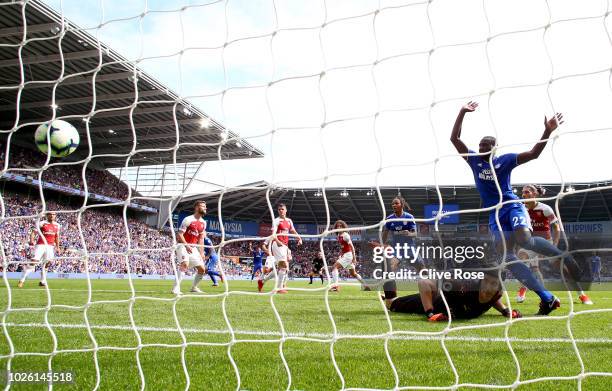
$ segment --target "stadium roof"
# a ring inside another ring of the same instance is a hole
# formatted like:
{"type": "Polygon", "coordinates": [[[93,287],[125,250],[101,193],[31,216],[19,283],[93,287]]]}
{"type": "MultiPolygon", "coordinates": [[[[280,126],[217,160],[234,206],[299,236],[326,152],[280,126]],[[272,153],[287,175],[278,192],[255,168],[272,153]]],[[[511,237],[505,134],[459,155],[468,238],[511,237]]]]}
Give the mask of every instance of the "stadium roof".
{"type": "MultiPolygon", "coordinates": [[[[221,206],[224,220],[270,221],[270,213],[266,199],[266,192],[270,189],[269,199],[274,209],[277,202],[284,202],[288,208],[288,215],[297,223],[326,224],[326,212],[321,189],[291,188],[276,188],[263,181],[226,190],[223,194],[221,206]]],[[[612,220],[612,181],[598,183],[566,184],[565,190],[569,188],[560,199],[560,211],[563,222],[612,220]]],[[[379,223],[383,215],[375,188],[325,188],[325,194],[328,202],[331,221],[340,218],[352,225],[366,225],[379,223]]],[[[390,201],[399,193],[408,201],[416,218],[423,218],[425,204],[438,204],[438,197],[435,186],[427,187],[385,187],[380,189],[387,213],[391,213],[390,201]]],[[[458,204],[461,210],[482,208],[480,198],[474,186],[440,186],[440,190],[444,204],[458,204]]],[[[221,190],[182,199],[175,211],[191,210],[194,199],[203,199],[207,201],[209,215],[218,215],[218,207],[221,190]]],[[[488,223],[488,213],[460,213],[460,224],[488,223]]],[[[555,197],[562,188],[559,184],[545,185],[547,191],[546,197],[555,197]]],[[[519,193],[522,185],[518,184],[514,186],[519,193]]]]}
{"type": "MultiPolygon", "coordinates": [[[[216,160],[221,139],[239,139],[239,135],[228,130],[162,84],[110,48],[101,43],[85,30],[62,18],[58,13],[39,1],[29,1],[24,5],[20,2],[0,4],[0,73],[2,77],[0,88],[0,130],[3,140],[13,131],[11,142],[27,148],[33,149],[33,133],[37,125],[51,119],[54,105],[57,117],[71,122],[81,133],[81,147],[68,159],[79,160],[86,158],[88,152],[84,118],[88,117],[93,155],[100,155],[89,163],[100,169],[124,166],[134,142],[131,117],[136,137],[136,149],[145,151],[136,153],[130,160],[130,166],[160,165],[174,162],[172,149],[178,142],[183,143],[176,153],[176,163],[216,160]],[[23,45],[24,23],[22,11],[25,6],[26,39],[23,45]]],[[[244,140],[222,144],[221,153],[223,159],[234,159],[262,157],[263,153],[244,140]]]]}

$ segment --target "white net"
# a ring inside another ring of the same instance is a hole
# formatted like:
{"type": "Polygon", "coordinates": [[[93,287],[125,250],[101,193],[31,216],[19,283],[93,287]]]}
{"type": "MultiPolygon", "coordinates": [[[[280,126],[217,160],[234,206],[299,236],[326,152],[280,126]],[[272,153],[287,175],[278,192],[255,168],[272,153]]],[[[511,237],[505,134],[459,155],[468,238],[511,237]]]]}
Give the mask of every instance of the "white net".
{"type": "MultiPolygon", "coordinates": [[[[2,235],[3,277],[0,361],[7,372],[72,373],[77,388],[228,389],[400,389],[516,388],[520,387],[609,389],[611,382],[609,324],[612,310],[605,292],[595,297],[596,307],[586,310],[574,306],[574,291],[563,297],[563,309],[550,316],[464,322],[453,319],[440,326],[391,315],[377,294],[356,291],[353,283],[341,283],[346,292],[332,293],[327,280],[318,288],[290,282],[288,296],[257,292],[252,285],[230,279],[216,291],[177,297],[169,293],[176,270],[176,226],[168,234],[149,227],[167,219],[201,168],[207,172],[205,191],[216,190],[220,236],[215,243],[226,278],[242,267],[234,261],[248,243],[265,237],[228,238],[223,223],[240,213],[224,214],[233,202],[246,209],[263,200],[245,197],[224,202],[225,195],[262,189],[257,185],[235,186],[257,175],[266,178],[265,212],[252,220],[270,220],[276,212],[271,193],[279,188],[320,187],[324,220],[305,200],[315,221],[299,221],[324,226],[323,232],[302,237],[319,239],[316,246],[328,254],[324,239],[334,234],[332,218],[344,216],[330,205],[327,187],[370,187],[379,216],[372,224],[352,225],[350,230],[380,229],[389,210],[380,188],[425,183],[436,189],[432,201],[447,205],[440,189],[462,177],[465,168],[447,140],[457,108],[468,99],[480,99],[485,112],[465,126],[490,130],[500,143],[500,150],[532,147],[540,135],[525,128],[541,124],[541,112],[567,111],[570,127],[557,132],[540,161],[530,163],[529,180],[562,183],[553,198],[558,217],[562,200],[581,196],[580,212],[591,196],[604,198],[611,185],[597,183],[567,192],[566,182],[606,180],[609,165],[611,69],[610,3],[605,0],[574,8],[568,2],[388,1],[328,1],[312,2],[227,0],[203,2],[1,2],[1,67],[8,70],[0,88],[3,99],[2,235]],[[59,277],[82,273],[83,280],[51,280],[43,289],[17,288],[12,274],[28,263],[27,235],[47,211],[57,211],[62,230],[62,251],[49,267],[59,277]],[[72,122],[81,134],[81,146],[71,159],[52,159],[33,151],[30,129],[57,118],[72,122]],[[241,165],[231,160],[262,155],[267,158],[241,165]],[[129,186],[107,173],[108,167],[129,186]],[[112,274],[112,285],[100,278],[112,274]],[[161,281],[142,276],[164,276],[161,281]]],[[[433,219],[417,218],[418,223],[434,222],[432,231],[440,230],[441,214],[433,219]]],[[[609,254],[610,248],[601,246],[580,251],[609,254]]],[[[475,146],[479,137],[466,129],[466,141],[475,146]]],[[[463,216],[484,211],[477,207],[457,212],[463,216]]],[[[611,220],[609,210],[601,210],[601,218],[611,220]]],[[[9,389],[23,378],[4,382],[9,389]]],[[[515,308],[507,293],[504,304],[515,308]]]]}

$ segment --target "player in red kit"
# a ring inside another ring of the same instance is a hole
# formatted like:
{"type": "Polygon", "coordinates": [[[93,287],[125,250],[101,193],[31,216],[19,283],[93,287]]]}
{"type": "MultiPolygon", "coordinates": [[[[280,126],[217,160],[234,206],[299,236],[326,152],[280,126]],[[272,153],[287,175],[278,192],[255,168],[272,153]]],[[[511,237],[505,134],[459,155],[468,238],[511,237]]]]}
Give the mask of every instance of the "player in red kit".
{"type": "Polygon", "coordinates": [[[350,275],[358,280],[363,285],[366,290],[370,290],[362,278],[356,271],[355,267],[356,263],[356,258],[355,249],[350,236],[349,233],[343,230],[348,229],[348,224],[342,220],[337,220],[334,224],[334,229],[340,229],[344,231],[337,232],[337,241],[341,248],[341,255],[335,263],[332,269],[332,274],[333,284],[331,289],[334,291],[339,291],[339,271],[341,268],[349,271],[350,275]]]}
{"type": "Polygon", "coordinates": [[[194,277],[191,292],[196,293],[202,293],[198,286],[206,272],[204,262],[204,242],[206,231],[206,223],[203,218],[207,210],[205,201],[196,201],[193,214],[184,218],[178,231],[177,236],[178,246],[176,252],[179,265],[178,266],[177,275],[172,292],[176,295],[181,295],[180,284],[185,272],[190,268],[195,268],[197,273],[194,277]]]}
{"type": "MultiPolygon", "coordinates": [[[[546,192],[545,188],[538,185],[531,184],[523,186],[522,195],[530,217],[534,236],[539,236],[545,239],[554,245],[558,246],[561,234],[561,226],[553,210],[549,205],[536,201],[535,198],[544,196],[546,192]]],[[[540,255],[534,251],[521,248],[518,252],[518,257],[526,262],[530,267],[533,273],[543,282],[543,277],[539,267],[540,255]]],[[[583,291],[579,288],[579,299],[583,304],[592,305],[593,303],[583,291]]],[[[525,296],[527,289],[524,285],[520,287],[517,297],[517,302],[521,303],[525,301],[525,296]]],[[[554,261],[554,267],[559,268],[559,258],[554,261]]],[[[568,278],[572,276],[567,272],[568,278]]]]}
{"type": "MultiPolygon", "coordinates": [[[[287,208],[284,203],[280,203],[277,207],[279,216],[275,218],[272,224],[273,235],[271,239],[270,245],[268,250],[275,259],[277,272],[277,283],[278,293],[288,293],[285,289],[289,262],[291,259],[291,252],[288,246],[289,240],[288,234],[292,234],[297,235],[298,245],[302,245],[302,240],[294,227],[292,220],[286,216],[287,208]]],[[[258,290],[261,291],[267,278],[258,280],[258,290]]]]}
{"type": "Polygon", "coordinates": [[[60,242],[60,225],[56,222],[56,212],[47,212],[45,221],[38,221],[37,228],[31,231],[29,241],[30,246],[34,246],[34,253],[29,264],[23,266],[22,276],[17,285],[19,288],[23,287],[25,281],[27,277],[35,268],[36,264],[41,264],[41,279],[38,286],[46,286],[46,264],[55,258],[55,252],[59,254],[60,250],[59,244],[60,242]]]}

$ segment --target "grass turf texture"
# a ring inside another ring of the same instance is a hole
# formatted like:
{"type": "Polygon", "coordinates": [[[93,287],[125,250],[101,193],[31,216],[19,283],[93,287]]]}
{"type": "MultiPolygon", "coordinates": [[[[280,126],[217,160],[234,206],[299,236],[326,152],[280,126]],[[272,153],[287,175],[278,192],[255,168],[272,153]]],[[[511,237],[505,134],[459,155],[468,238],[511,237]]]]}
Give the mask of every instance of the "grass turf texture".
{"type": "MultiPolygon", "coordinates": [[[[72,371],[77,379],[72,385],[56,384],[53,389],[92,389],[96,383],[93,342],[86,326],[85,313],[98,348],[97,357],[100,370],[100,390],[140,389],[141,381],[137,363],[139,359],[147,389],[183,390],[187,379],[180,361],[184,355],[192,389],[234,390],[239,385],[228,351],[240,372],[240,390],[285,390],[289,379],[279,352],[282,329],[272,308],[270,295],[233,293],[228,296],[185,295],[176,301],[170,293],[172,281],[134,281],[136,299],[132,300],[129,282],[125,280],[92,280],[91,304],[84,309],[88,301],[87,280],[50,280],[51,307],[47,316],[57,340],[57,350],[87,350],[82,352],[62,352],[52,356],[53,371],[72,371]],[[232,337],[223,313],[223,302],[236,342],[228,348],[232,337]],[[174,312],[184,332],[185,348],[175,320],[174,312]],[[130,308],[138,333],[133,332],[130,308]],[[62,306],[82,306],[74,309],[62,306]]],[[[473,389],[476,384],[509,386],[517,379],[518,371],[505,340],[505,319],[492,310],[479,319],[453,322],[452,327],[492,324],[484,328],[451,330],[443,343],[439,335],[402,334],[385,342],[384,338],[370,339],[359,336],[387,333],[390,328],[376,292],[363,292],[352,286],[343,286],[340,293],[329,292],[329,303],[339,338],[332,344],[333,326],[325,306],[325,291],[295,291],[272,297],[288,339],[281,344],[291,375],[291,390],[340,389],[342,384],[331,359],[332,350],[346,387],[388,389],[395,387],[395,376],[385,354],[386,347],[396,368],[400,386],[453,386],[455,377],[442,346],[446,346],[457,371],[462,389],[473,389]]],[[[520,381],[527,381],[539,378],[577,376],[581,371],[580,363],[570,341],[567,319],[541,318],[513,323],[507,332],[520,365],[520,381]]],[[[16,281],[10,281],[12,310],[7,312],[8,289],[3,285],[0,295],[0,306],[15,353],[48,353],[44,355],[18,355],[11,360],[12,371],[46,372],[55,341],[45,324],[45,311],[38,310],[47,304],[47,292],[30,279],[24,288],[16,289],[16,281]]],[[[575,314],[569,323],[587,373],[612,371],[612,312],[575,314]]],[[[448,325],[427,323],[422,316],[390,313],[393,332],[440,332],[448,325]]],[[[519,390],[577,390],[578,380],[540,380],[519,386],[519,390]]],[[[585,306],[578,303],[573,293],[574,311],[612,308],[612,294],[596,284],[591,294],[595,306],[585,306]]],[[[582,380],[582,390],[612,390],[612,377],[591,375],[582,380]]],[[[526,304],[512,304],[527,316],[537,312],[538,297],[529,292],[526,304]]],[[[245,281],[229,281],[230,291],[256,292],[256,284],[245,281]]],[[[570,307],[567,292],[559,292],[563,307],[553,315],[567,315],[570,307]]],[[[10,353],[8,340],[4,332],[0,337],[0,355],[5,356],[10,353]]],[[[226,287],[211,288],[206,280],[200,286],[207,294],[222,294],[226,287]]],[[[289,287],[320,288],[320,281],[312,285],[294,280],[289,287]]],[[[46,385],[14,384],[13,389],[45,389],[46,385]]],[[[7,357],[0,359],[0,368],[7,368],[7,357]]],[[[191,282],[186,280],[181,288],[187,293],[191,282]]]]}

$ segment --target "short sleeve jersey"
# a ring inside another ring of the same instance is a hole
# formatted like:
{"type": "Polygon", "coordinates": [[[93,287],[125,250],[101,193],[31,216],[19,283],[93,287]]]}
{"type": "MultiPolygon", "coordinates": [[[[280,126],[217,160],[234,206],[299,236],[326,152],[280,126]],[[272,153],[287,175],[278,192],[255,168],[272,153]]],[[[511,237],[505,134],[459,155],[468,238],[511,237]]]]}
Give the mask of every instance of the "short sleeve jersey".
{"type": "Polygon", "coordinates": [[[277,235],[278,240],[282,242],[283,244],[288,245],[289,241],[289,236],[286,235],[290,233],[293,226],[292,220],[289,218],[280,219],[282,218],[278,217],[273,220],[273,230],[277,235]]]}
{"type": "Polygon", "coordinates": [[[206,221],[201,217],[197,220],[193,214],[184,218],[179,229],[185,239],[186,243],[191,244],[197,244],[199,239],[205,234],[206,226],[206,221]]]}
{"type": "Polygon", "coordinates": [[[42,237],[39,232],[37,243],[39,245],[45,245],[43,244],[51,245],[55,245],[56,239],[58,234],[60,230],[60,225],[56,222],[51,222],[44,220],[46,221],[38,221],[38,228],[42,234],[42,237]]]}
{"type": "MultiPolygon", "coordinates": [[[[496,205],[499,201],[499,196],[491,166],[488,161],[483,159],[479,156],[471,155],[467,157],[467,161],[472,171],[477,189],[483,202],[483,207],[487,208],[496,205]]],[[[493,158],[493,168],[497,177],[501,191],[502,197],[502,201],[513,200],[519,200],[518,196],[513,191],[511,185],[511,172],[517,165],[517,154],[513,153],[498,156],[493,158]]],[[[469,150],[470,155],[477,152],[469,150]]]]}
{"type": "Polygon", "coordinates": [[[347,232],[342,232],[344,233],[338,234],[337,238],[339,245],[340,245],[342,254],[348,253],[352,253],[352,248],[351,246],[352,242],[350,236],[347,232]]]}
{"type": "Polygon", "coordinates": [[[551,239],[551,224],[557,223],[557,219],[552,208],[548,205],[539,201],[533,209],[527,209],[530,217],[534,235],[540,236],[546,239],[551,239]]]}

